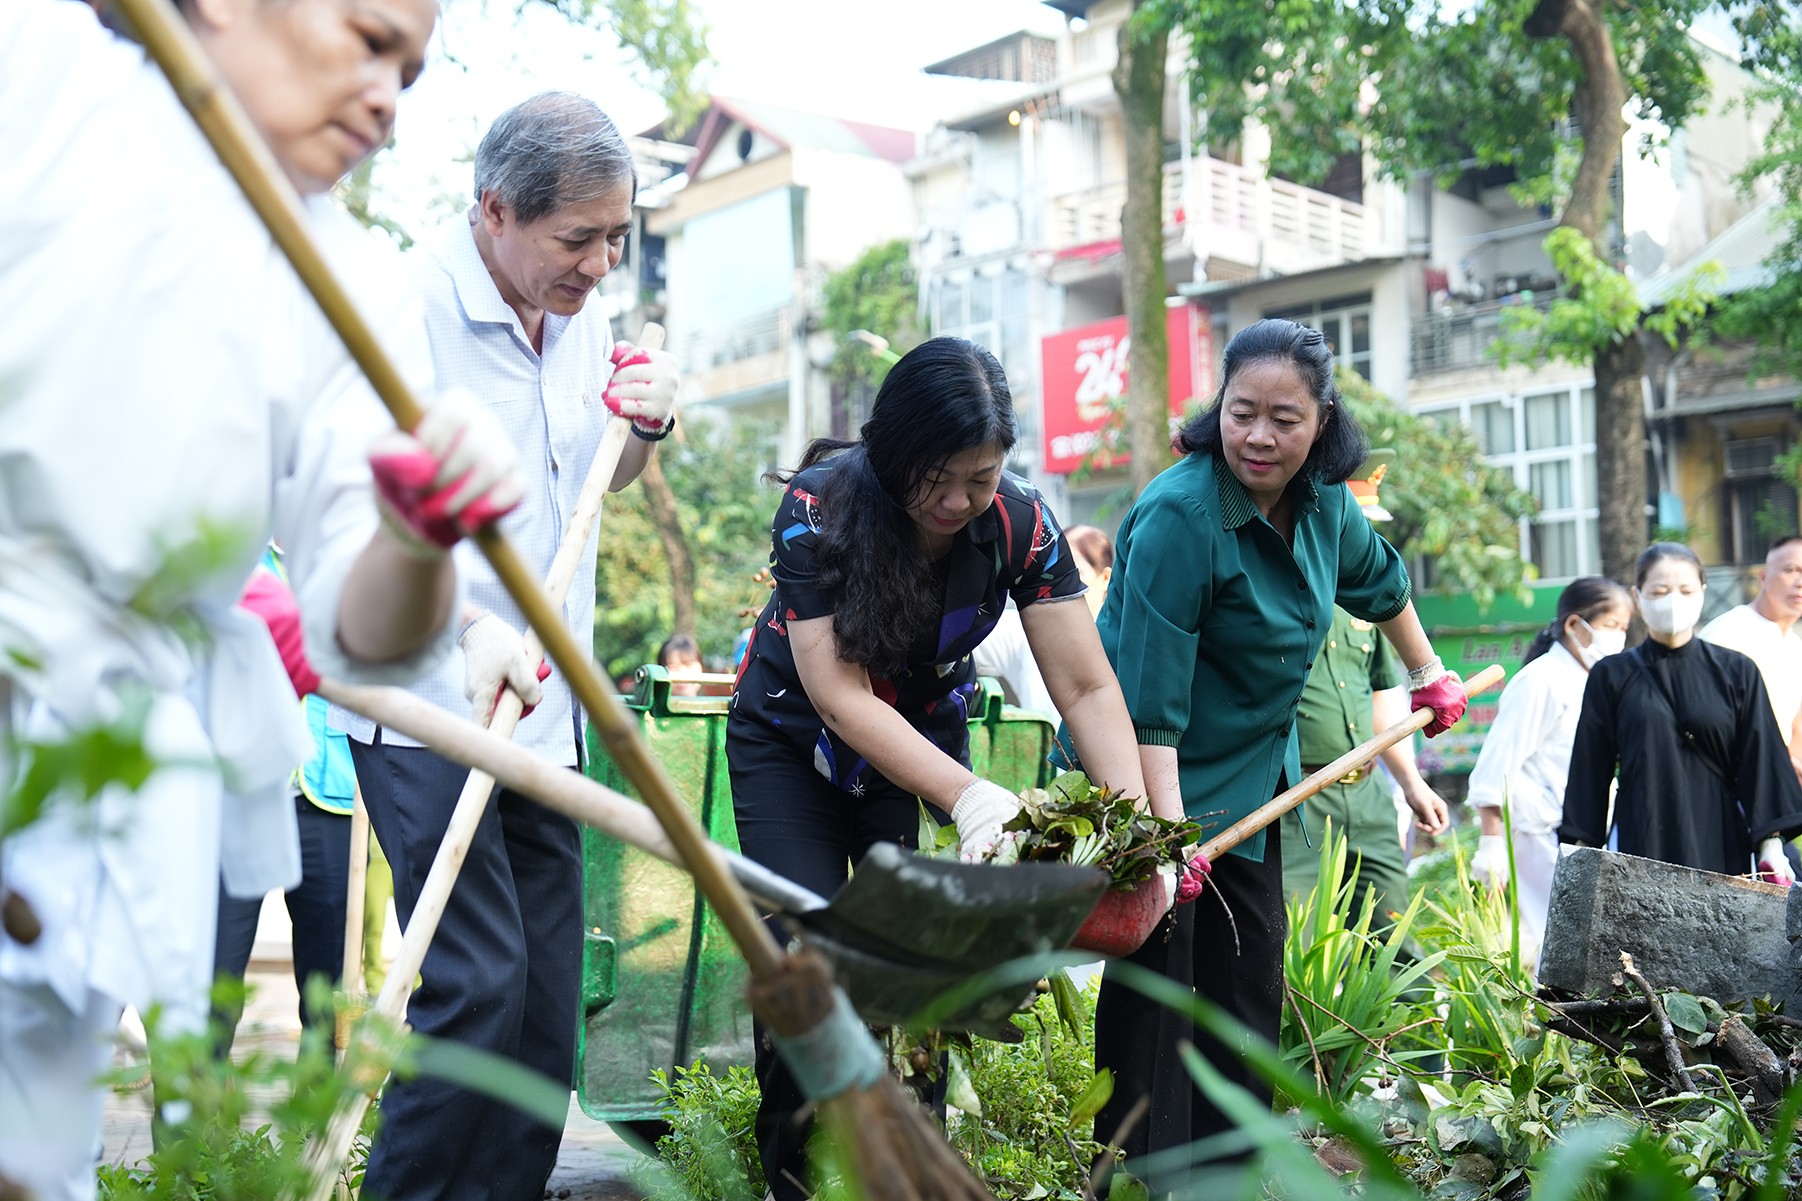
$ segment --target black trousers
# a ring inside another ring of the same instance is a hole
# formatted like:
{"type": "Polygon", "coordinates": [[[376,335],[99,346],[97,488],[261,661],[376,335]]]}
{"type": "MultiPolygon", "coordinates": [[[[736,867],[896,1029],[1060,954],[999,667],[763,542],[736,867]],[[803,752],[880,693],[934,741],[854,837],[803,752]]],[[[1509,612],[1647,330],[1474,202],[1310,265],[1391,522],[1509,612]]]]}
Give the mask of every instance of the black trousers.
{"type": "MultiPolygon", "coordinates": [[[[1178,1056],[1178,1043],[1189,1041],[1221,1074],[1268,1104],[1273,1091],[1253,1072],[1236,1049],[1223,1044],[1129,986],[1117,982],[1111,961],[1100,986],[1096,1017],[1095,1067],[1113,1070],[1114,1092],[1095,1120],[1095,1137],[1112,1142],[1129,1111],[1142,1096],[1151,1106],[1121,1142],[1126,1170],[1148,1181],[1154,1197],[1173,1192],[1183,1196],[1190,1173],[1185,1155],[1164,1155],[1148,1167],[1145,1159],[1233,1129],[1235,1124],[1201,1095],[1178,1056]]],[[[1207,890],[1195,903],[1177,906],[1174,929],[1166,941],[1161,928],[1129,961],[1159,973],[1215,1003],[1270,1043],[1278,1039],[1283,1001],[1283,945],[1285,928],[1279,826],[1268,826],[1262,864],[1231,854],[1215,859],[1207,890]]]]}
{"type": "MultiPolygon", "coordinates": [[[[828,899],[848,880],[851,866],[879,841],[917,846],[919,798],[886,782],[858,796],[835,787],[789,745],[745,731],[755,729],[735,722],[729,726],[726,745],[739,843],[744,855],[828,899]]],[[[754,1022],[756,1070],[761,1092],[755,1127],[764,1174],[776,1201],[806,1201],[806,1142],[811,1129],[808,1102],[759,1024],[754,1022]]],[[[780,921],[772,917],[767,922],[780,943],[789,938],[780,921]]]]}
{"type": "MultiPolygon", "coordinates": [[[[574,1075],[581,967],[582,878],[579,834],[575,823],[510,790],[500,789],[480,824],[420,973],[422,983],[408,1004],[408,1022],[418,1033],[476,1046],[568,1084],[574,1075]]],[[[508,1107],[439,1080],[391,1081],[381,1099],[382,1124],[370,1157],[363,1195],[382,1201],[538,1201],[556,1160],[563,1129],[539,1123],[508,1107]]],[[[374,745],[350,745],[373,828],[392,866],[397,910],[403,927],[408,923],[468,772],[426,749],[383,746],[379,730],[374,745]]]]}
{"type": "MultiPolygon", "coordinates": [[[[319,975],[336,984],[340,977],[345,936],[351,817],[321,809],[300,795],[295,797],[302,871],[301,883],[283,894],[291,922],[294,980],[300,992],[299,1015],[303,1027],[332,1020],[330,1012],[315,1014],[307,1003],[307,981],[319,975]]],[[[240,979],[245,975],[252,951],[263,900],[230,897],[221,886],[215,947],[214,972],[240,979]]],[[[240,1011],[214,1011],[220,1026],[219,1054],[229,1052],[240,1011]]]]}

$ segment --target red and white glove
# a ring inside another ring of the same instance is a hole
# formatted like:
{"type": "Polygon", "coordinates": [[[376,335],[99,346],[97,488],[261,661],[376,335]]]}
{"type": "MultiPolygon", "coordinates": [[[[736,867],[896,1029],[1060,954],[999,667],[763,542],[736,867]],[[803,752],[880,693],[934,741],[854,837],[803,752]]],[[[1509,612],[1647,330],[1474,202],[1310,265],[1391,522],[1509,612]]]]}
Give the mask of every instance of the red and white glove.
{"type": "Polygon", "coordinates": [[[1020,812],[1021,802],[1010,790],[978,777],[965,787],[950,811],[960,837],[959,858],[961,862],[979,862],[992,856],[1003,832],[1003,826],[1020,812]]]}
{"type": "Polygon", "coordinates": [[[1435,716],[1424,728],[1425,737],[1433,738],[1451,728],[1462,716],[1468,706],[1468,699],[1461,680],[1456,673],[1447,671],[1437,656],[1427,664],[1410,672],[1411,712],[1429,707],[1435,716]]]}
{"type": "Polygon", "coordinates": [[[511,687],[523,702],[522,720],[542,699],[541,682],[550,675],[550,665],[541,659],[535,666],[525,652],[524,638],[505,621],[492,612],[484,612],[463,630],[458,639],[465,661],[465,693],[476,721],[485,726],[489,723],[503,689],[511,687]]]}
{"type": "Polygon", "coordinates": [[[1187,858],[1185,867],[1177,880],[1174,898],[1176,904],[1189,903],[1199,898],[1204,890],[1206,880],[1211,872],[1211,861],[1198,850],[1187,858]]]}
{"type": "Polygon", "coordinates": [[[369,459],[384,524],[402,543],[422,557],[435,558],[472,531],[504,516],[519,504],[525,494],[516,454],[497,418],[464,390],[450,390],[440,395],[411,435],[397,429],[381,434],[370,448],[369,459]]]}
{"type": "Polygon", "coordinates": [[[239,602],[240,606],[261,618],[269,630],[297,697],[302,698],[318,690],[320,678],[306,659],[301,619],[296,600],[289,586],[273,572],[260,568],[249,578],[239,602]]]}
{"type": "Polygon", "coordinates": [[[616,369],[602,395],[603,402],[609,411],[632,421],[635,432],[652,440],[664,438],[672,427],[679,377],[675,356],[667,351],[644,349],[625,342],[615,343],[610,359],[616,369]]]}
{"type": "Polygon", "coordinates": [[[1765,839],[1759,846],[1757,879],[1787,887],[1796,885],[1796,878],[1784,850],[1781,838],[1773,837],[1765,839]]]}

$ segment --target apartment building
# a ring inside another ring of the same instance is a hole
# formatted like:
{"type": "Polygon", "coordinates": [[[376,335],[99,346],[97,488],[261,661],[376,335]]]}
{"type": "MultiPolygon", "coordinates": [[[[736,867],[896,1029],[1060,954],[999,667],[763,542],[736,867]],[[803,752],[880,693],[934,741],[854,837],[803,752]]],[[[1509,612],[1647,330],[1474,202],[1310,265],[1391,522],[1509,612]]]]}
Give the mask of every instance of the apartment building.
{"type": "MultiPolygon", "coordinates": [[[[1263,316],[1286,316],[1323,329],[1346,367],[1416,411],[1468,424],[1488,457],[1539,498],[1540,513],[1521,524],[1522,548],[1550,587],[1598,569],[1593,380],[1584,367],[1555,364],[1500,370],[1488,356],[1507,308],[1550,303],[1558,283],[1541,246],[1554,215],[1518,204],[1508,171],[1468,171],[1451,188],[1381,178],[1355,154],[1317,181],[1282,180],[1265,170],[1270,133],[1251,126],[1231,145],[1209,144],[1189,110],[1183,47],[1171,46],[1165,111],[1164,248],[1170,291],[1172,412],[1215,390],[1217,349],[1231,332],[1263,316]]],[[[1055,75],[1041,46],[1006,60],[1022,65],[1014,94],[934,129],[909,169],[919,203],[922,304],[933,332],[961,332],[995,348],[1009,371],[1028,437],[1015,459],[1073,520],[1117,521],[1123,471],[1097,466],[1125,363],[1119,248],[1124,166],[1120,109],[1110,75],[1130,0],[1048,0],[1070,20],[1055,42],[1055,75]]],[[[1720,382],[1732,372],[1716,355],[1692,354],[1673,363],[1656,396],[1670,411],[1652,417],[1660,523],[1685,528],[1709,562],[1743,562],[1763,555],[1744,528],[1796,520],[1796,497],[1770,474],[1770,448],[1797,433],[1784,380],[1742,395],[1720,382]],[[1699,429],[1695,405],[1713,405],[1699,429]]],[[[1712,253],[1756,263],[1758,236],[1728,234],[1759,200],[1738,195],[1732,177],[1762,139],[1769,116],[1741,103],[1746,79],[1728,54],[1709,52],[1714,99],[1683,131],[1634,123],[1622,172],[1621,254],[1631,276],[1666,290],[1712,253]]],[[[966,70],[965,55],[928,69],[966,70]]]]}

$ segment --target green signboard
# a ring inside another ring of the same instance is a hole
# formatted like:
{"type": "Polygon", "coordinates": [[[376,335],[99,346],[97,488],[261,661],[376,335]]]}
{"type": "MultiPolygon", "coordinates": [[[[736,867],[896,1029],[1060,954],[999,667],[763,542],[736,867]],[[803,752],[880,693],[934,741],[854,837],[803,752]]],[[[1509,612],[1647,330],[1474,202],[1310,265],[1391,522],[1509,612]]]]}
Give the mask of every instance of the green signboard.
{"type": "MultiPolygon", "coordinates": [[[[1513,598],[1499,598],[1487,609],[1481,611],[1469,595],[1419,595],[1415,600],[1417,612],[1435,649],[1448,668],[1467,678],[1493,663],[1500,663],[1511,675],[1517,671],[1535,635],[1556,617],[1557,600],[1563,585],[1534,586],[1530,603],[1523,604],[1513,598]]],[[[1500,689],[1494,689],[1474,698],[1464,718],[1446,734],[1420,744],[1419,759],[1422,772],[1468,773],[1473,767],[1483,739],[1495,717],[1500,689]]]]}

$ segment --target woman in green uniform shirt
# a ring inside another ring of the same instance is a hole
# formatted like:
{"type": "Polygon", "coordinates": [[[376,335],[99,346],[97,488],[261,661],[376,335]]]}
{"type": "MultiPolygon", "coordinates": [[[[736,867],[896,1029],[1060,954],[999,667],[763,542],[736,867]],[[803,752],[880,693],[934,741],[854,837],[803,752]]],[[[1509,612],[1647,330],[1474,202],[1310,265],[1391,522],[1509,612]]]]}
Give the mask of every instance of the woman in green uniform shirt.
{"type": "MultiPolygon", "coordinates": [[[[1410,580],[1398,553],[1374,531],[1344,482],[1367,454],[1367,441],[1333,383],[1333,353],[1319,332],[1287,320],[1267,319],[1242,330],[1225,349],[1223,387],[1215,402],[1181,429],[1174,447],[1185,456],[1151,483],[1124,519],[1099,631],[1133,717],[1150,804],[1160,816],[1194,818],[1208,831],[1220,830],[1302,778],[1294,724],[1302,689],[1338,606],[1381,627],[1408,669],[1413,707],[1435,710],[1429,737],[1451,727],[1466,707],[1461,684],[1436,659],[1412,606],[1410,580]]],[[[1277,1040],[1282,1000],[1283,899],[1276,825],[1213,864],[1209,890],[1219,895],[1177,908],[1170,938],[1155,936],[1130,959],[1206,996],[1272,1044],[1277,1040]]],[[[1226,1077],[1268,1099],[1269,1093],[1236,1053],[1116,980],[1111,963],[1100,989],[1095,1065],[1112,1069],[1116,1087],[1095,1128],[1110,1137],[1140,1098],[1150,1099],[1149,1112],[1124,1139],[1128,1170],[1150,1174],[1156,1193],[1182,1184],[1189,1157],[1169,1156],[1146,1165],[1142,1157],[1227,1131],[1233,1123],[1197,1093],[1176,1051],[1179,1041],[1191,1041],[1226,1077]]]]}

